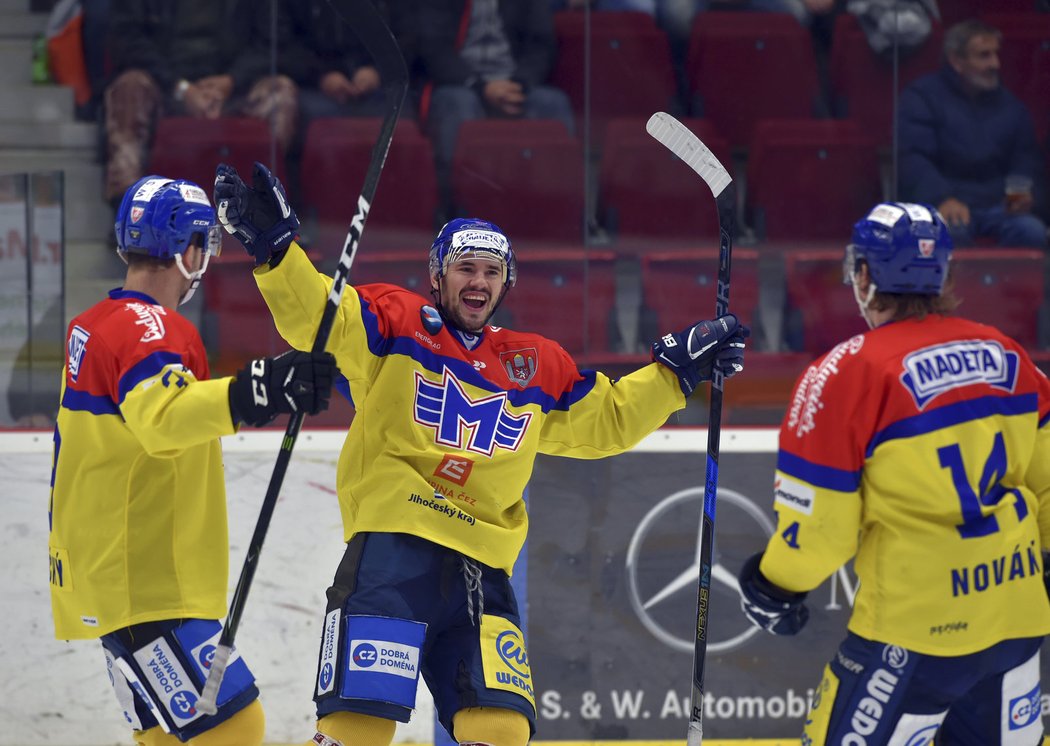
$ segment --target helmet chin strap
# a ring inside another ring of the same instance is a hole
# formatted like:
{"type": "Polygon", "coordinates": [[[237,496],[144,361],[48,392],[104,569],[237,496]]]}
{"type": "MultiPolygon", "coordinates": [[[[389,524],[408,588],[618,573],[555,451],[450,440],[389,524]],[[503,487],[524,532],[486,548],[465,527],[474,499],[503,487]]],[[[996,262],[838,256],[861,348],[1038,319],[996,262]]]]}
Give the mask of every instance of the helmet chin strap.
{"type": "Polygon", "coordinates": [[[869,329],[876,328],[869,315],[869,306],[874,296],[877,291],[877,287],[874,282],[869,282],[868,291],[866,297],[862,297],[860,289],[857,282],[857,273],[851,274],[851,280],[854,297],[859,309],[860,313],[868,325],[869,329]]]}
{"type": "Polygon", "coordinates": [[[190,272],[186,269],[183,259],[184,254],[177,254],[175,257],[176,265],[185,279],[190,280],[191,284],[187,290],[181,297],[178,305],[182,305],[188,302],[193,296],[200,284],[201,280],[207,269],[210,256],[209,252],[202,252],[203,257],[200,269],[194,272],[190,272]]]}

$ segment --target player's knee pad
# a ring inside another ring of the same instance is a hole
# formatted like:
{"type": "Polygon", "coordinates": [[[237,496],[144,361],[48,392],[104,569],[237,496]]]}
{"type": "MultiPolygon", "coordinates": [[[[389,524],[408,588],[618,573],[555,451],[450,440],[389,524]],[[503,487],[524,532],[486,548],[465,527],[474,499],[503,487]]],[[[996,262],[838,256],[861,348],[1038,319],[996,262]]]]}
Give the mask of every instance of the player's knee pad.
{"type": "Polygon", "coordinates": [[[177,746],[181,743],[176,737],[166,733],[159,725],[145,730],[134,730],[134,738],[136,746],[177,746]]]}
{"type": "Polygon", "coordinates": [[[263,741],[265,726],[265,715],[260,701],[255,699],[252,703],[215,727],[200,734],[189,741],[192,746],[260,746],[263,741]]]}
{"type": "Polygon", "coordinates": [[[395,735],[396,721],[355,712],[339,711],[321,717],[317,724],[317,736],[306,745],[322,744],[320,746],[355,746],[359,744],[368,744],[376,746],[390,746],[395,735]]]}
{"type": "Polygon", "coordinates": [[[527,746],[531,731],[529,720],[522,714],[513,710],[493,707],[475,707],[458,711],[453,718],[454,736],[460,745],[473,744],[491,746],[527,746]]]}

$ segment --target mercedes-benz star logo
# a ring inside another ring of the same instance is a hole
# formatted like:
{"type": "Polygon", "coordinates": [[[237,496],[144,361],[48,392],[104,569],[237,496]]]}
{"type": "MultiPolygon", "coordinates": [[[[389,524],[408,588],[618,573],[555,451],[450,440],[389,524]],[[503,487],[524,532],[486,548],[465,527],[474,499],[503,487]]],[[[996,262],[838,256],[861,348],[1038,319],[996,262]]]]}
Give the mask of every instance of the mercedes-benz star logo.
{"type": "MultiPolygon", "coordinates": [[[[686,652],[693,652],[695,641],[693,637],[679,636],[667,629],[669,623],[683,635],[695,627],[695,611],[700,565],[703,487],[696,487],[677,492],[663,499],[645,515],[633,534],[626,557],[628,595],[633,609],[644,626],[653,636],[669,647],[686,652]],[[675,565],[681,567],[686,542],[695,542],[692,563],[675,574],[675,565]],[[698,521],[696,533],[681,530],[686,516],[696,516],[698,521]],[[693,618],[687,617],[685,608],[692,608],[693,618]]],[[[735,550],[740,555],[731,566],[740,567],[746,552],[756,551],[775,531],[774,525],[764,512],[741,493],[722,487],[717,492],[716,537],[712,571],[712,595],[723,596],[713,607],[708,651],[724,652],[739,646],[759,631],[738,612],[739,584],[735,572],[728,569],[722,560],[728,552],[735,550]],[[732,613],[726,613],[724,604],[732,598],[732,613]],[[728,541],[735,535],[741,535],[738,542],[728,541]],[[755,523],[761,534],[755,533],[755,523]]]]}

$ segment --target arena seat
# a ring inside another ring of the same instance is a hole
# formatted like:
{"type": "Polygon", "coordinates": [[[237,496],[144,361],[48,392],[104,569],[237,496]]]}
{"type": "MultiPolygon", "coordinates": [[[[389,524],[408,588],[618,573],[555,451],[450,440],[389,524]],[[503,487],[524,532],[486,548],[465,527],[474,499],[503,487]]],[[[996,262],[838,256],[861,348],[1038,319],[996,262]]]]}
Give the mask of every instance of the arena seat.
{"type": "Polygon", "coordinates": [[[747,212],[749,221],[759,237],[769,240],[799,239],[840,241],[849,234],[855,221],[882,197],[878,155],[874,144],[855,123],[847,120],[767,120],[757,123],[751,145],[747,171],[747,212]]]}
{"type": "Polygon", "coordinates": [[[868,328],[861,316],[849,287],[843,284],[843,249],[796,249],[783,252],[787,305],[786,340],[794,349],[806,351],[813,356],[822,355],[835,345],[868,328]]]}
{"type": "MultiPolygon", "coordinates": [[[[836,115],[856,122],[881,146],[888,146],[892,139],[894,103],[894,80],[892,59],[878,55],[872,50],[856,17],[849,13],[840,13],[835,19],[830,52],[830,81],[836,115]]],[[[936,71],[940,65],[942,41],[942,27],[935,24],[930,35],[918,50],[900,56],[898,72],[898,91],[919,76],[936,71]]]]}
{"type": "MultiPolygon", "coordinates": [[[[305,139],[302,164],[303,213],[317,218],[319,231],[317,245],[325,247],[326,251],[338,250],[347,232],[382,123],[382,118],[320,118],[311,122],[305,139]]],[[[436,229],[437,186],[431,145],[414,120],[401,119],[397,124],[361,241],[362,246],[409,246],[431,240],[436,229]]]]}
{"type": "Polygon", "coordinates": [[[586,98],[588,93],[593,134],[600,139],[606,121],[612,118],[629,116],[646,117],[655,111],[672,109],[677,86],[667,37],[648,12],[604,11],[586,14],[579,11],[562,11],[554,14],[554,25],[558,51],[550,81],[569,96],[582,135],[586,98]],[[590,81],[585,80],[588,41],[590,50],[590,81]],[[588,40],[586,21],[590,17],[590,36],[588,40]]]}
{"type": "Polygon", "coordinates": [[[696,15],[691,32],[686,71],[693,115],[710,119],[733,147],[748,147],[754,125],[760,119],[783,118],[802,118],[825,114],[827,108],[820,95],[816,60],[809,32],[789,14],[768,12],[704,12],[696,15]]]}
{"type": "Polygon", "coordinates": [[[578,242],[582,239],[584,220],[584,164],[581,142],[569,134],[561,123],[550,120],[485,120],[468,121],[461,124],[452,166],[452,191],[460,216],[482,216],[499,226],[513,241],[559,241],[578,242]]]}
{"type": "Polygon", "coordinates": [[[952,271],[954,294],[961,300],[958,315],[995,326],[1027,348],[1032,349],[1038,344],[1038,322],[1040,307],[1045,299],[1044,254],[1041,250],[997,247],[986,249],[959,248],[953,252],[952,271]]]}
{"type": "MultiPolygon", "coordinates": [[[[246,117],[223,117],[211,120],[186,117],[164,117],[157,121],[149,158],[149,172],[176,179],[187,179],[200,185],[211,199],[216,167],[221,163],[226,163],[236,168],[241,176],[250,182],[254,162],[259,161],[271,169],[286,184],[284,153],[272,142],[268,124],[262,119],[246,117]]],[[[228,252],[240,252],[241,248],[233,237],[223,232],[223,247],[228,252]]]]}
{"type": "MultiPolygon", "coordinates": [[[[652,333],[659,334],[681,330],[701,319],[711,317],[714,312],[717,287],[719,248],[699,248],[686,251],[653,251],[642,256],[643,305],[647,312],[654,315],[655,327],[652,333]]],[[[731,275],[729,308],[745,324],[754,327],[759,298],[758,252],[753,249],[733,248],[731,259],[731,275]]]]}
{"type": "Polygon", "coordinates": [[[514,330],[537,333],[559,342],[570,354],[579,355],[607,353],[610,346],[610,329],[615,298],[615,255],[611,252],[562,247],[545,249],[532,249],[517,252],[519,269],[517,284],[508,293],[493,322],[514,330]]]}
{"type": "Polygon", "coordinates": [[[388,283],[411,290],[425,297],[430,298],[429,266],[426,246],[421,246],[416,249],[388,250],[358,253],[349,275],[350,284],[356,286],[374,283],[388,283]]]}
{"type": "Polygon", "coordinates": [[[938,3],[942,22],[945,28],[964,20],[986,16],[990,10],[996,13],[1022,13],[1036,11],[1037,0],[995,0],[991,2],[987,0],[949,0],[951,1],[938,3]]]}
{"type": "MultiPolygon", "coordinates": [[[[600,170],[599,215],[604,226],[622,242],[643,242],[650,246],[653,240],[676,239],[695,241],[699,239],[718,239],[719,232],[717,214],[709,188],[689,167],[646,132],[646,118],[623,118],[610,121],[606,129],[600,170]]],[[[726,168],[733,168],[728,145],[709,121],[701,119],[683,119],[683,123],[701,139],[726,168]]]]}

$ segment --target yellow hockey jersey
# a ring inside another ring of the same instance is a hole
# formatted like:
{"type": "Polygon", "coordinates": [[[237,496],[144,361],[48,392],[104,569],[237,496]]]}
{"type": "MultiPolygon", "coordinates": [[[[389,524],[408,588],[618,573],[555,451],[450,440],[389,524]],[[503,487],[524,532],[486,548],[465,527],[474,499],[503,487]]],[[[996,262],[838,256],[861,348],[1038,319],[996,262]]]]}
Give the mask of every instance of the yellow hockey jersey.
{"type": "Polygon", "coordinates": [[[128,625],[173,618],[222,619],[226,610],[228,551],[226,508],[220,436],[234,433],[228,401],[229,378],[208,381],[208,364],[198,332],[186,318],[141,293],[118,290],[71,322],[67,338],[67,357],[55,434],[50,513],[50,587],[56,638],[63,639],[95,638],[128,625]]]}
{"type": "Polygon", "coordinates": [[[863,637],[933,655],[965,655],[1006,640],[1050,633],[1050,605],[1042,578],[1041,548],[1050,545],[1050,384],[1019,345],[990,326],[937,315],[886,324],[836,346],[802,375],[782,424],[774,490],[778,524],[761,564],[761,572],[776,585],[792,591],[811,591],[851,557],[860,583],[848,629],[863,637]]]}
{"type": "MultiPolygon", "coordinates": [[[[470,351],[444,324],[428,300],[390,284],[346,287],[327,347],[336,357],[340,372],[346,377],[356,412],[338,463],[338,493],[346,540],[358,532],[396,532],[416,535],[510,572],[526,536],[528,519],[523,496],[537,453],[596,459],[626,451],[686,404],[674,373],[655,362],[614,382],[597,371],[580,372],[568,354],[556,343],[538,335],[487,326],[477,347],[470,351]]],[[[310,349],[333,279],[318,273],[295,243],[277,268],[257,267],[255,277],[283,339],[298,349],[310,349]]]]}

